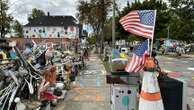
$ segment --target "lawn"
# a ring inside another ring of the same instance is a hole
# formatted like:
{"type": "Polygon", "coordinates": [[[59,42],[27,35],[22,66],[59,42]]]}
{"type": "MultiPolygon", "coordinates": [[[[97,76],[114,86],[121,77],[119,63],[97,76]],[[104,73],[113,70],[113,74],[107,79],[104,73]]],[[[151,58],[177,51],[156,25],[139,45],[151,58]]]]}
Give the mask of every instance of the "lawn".
{"type": "Polygon", "coordinates": [[[104,60],[103,56],[100,56],[99,54],[99,56],[101,60],[102,61],[107,73],[111,72],[111,70],[110,65],[108,61],[104,61],[104,60]]]}

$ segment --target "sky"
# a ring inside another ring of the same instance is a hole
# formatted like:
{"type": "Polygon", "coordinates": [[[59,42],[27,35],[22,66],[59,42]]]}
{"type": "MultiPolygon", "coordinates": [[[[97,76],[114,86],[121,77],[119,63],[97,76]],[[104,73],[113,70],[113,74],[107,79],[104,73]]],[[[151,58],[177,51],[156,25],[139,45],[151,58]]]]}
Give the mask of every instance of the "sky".
{"type": "MultiPolygon", "coordinates": [[[[27,17],[31,14],[31,10],[34,8],[37,8],[43,10],[47,15],[47,12],[50,12],[50,15],[71,15],[75,17],[77,12],[76,9],[77,3],[78,5],[78,0],[9,0],[9,4],[10,10],[9,8],[8,14],[10,14],[16,19],[20,21],[20,23],[24,24],[28,23],[27,21],[27,17]]],[[[129,0],[116,0],[117,1],[120,8],[124,7],[129,0]]],[[[133,0],[130,0],[131,1],[133,0]]]]}

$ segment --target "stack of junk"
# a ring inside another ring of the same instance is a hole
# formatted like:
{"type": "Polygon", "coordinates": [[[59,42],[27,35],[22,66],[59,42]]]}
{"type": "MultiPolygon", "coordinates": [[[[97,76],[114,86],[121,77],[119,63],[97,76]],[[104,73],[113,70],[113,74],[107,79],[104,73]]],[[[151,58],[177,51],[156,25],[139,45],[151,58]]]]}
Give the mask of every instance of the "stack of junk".
{"type": "MultiPolygon", "coordinates": [[[[39,44],[26,44],[23,50],[18,49],[15,42],[9,42],[4,39],[0,39],[0,110],[42,110],[42,109],[46,110],[50,110],[54,108],[59,102],[64,100],[68,91],[73,87],[76,80],[76,77],[83,68],[84,70],[84,63],[83,58],[79,55],[67,50],[61,51],[55,49],[53,45],[54,44],[44,45],[47,44],[43,42],[39,44]]],[[[36,42],[31,42],[34,43],[36,42]]]]}
{"type": "Polygon", "coordinates": [[[187,110],[186,95],[187,85],[186,80],[182,77],[181,76],[177,77],[171,77],[170,73],[165,72],[160,69],[158,62],[155,58],[149,57],[147,59],[145,63],[143,71],[136,73],[130,73],[125,71],[125,67],[126,67],[128,62],[131,58],[130,53],[123,53],[118,50],[114,49],[112,51],[112,57],[110,61],[111,66],[111,70],[112,70],[110,74],[106,76],[107,82],[109,85],[110,83],[111,91],[111,110],[187,110]]]}

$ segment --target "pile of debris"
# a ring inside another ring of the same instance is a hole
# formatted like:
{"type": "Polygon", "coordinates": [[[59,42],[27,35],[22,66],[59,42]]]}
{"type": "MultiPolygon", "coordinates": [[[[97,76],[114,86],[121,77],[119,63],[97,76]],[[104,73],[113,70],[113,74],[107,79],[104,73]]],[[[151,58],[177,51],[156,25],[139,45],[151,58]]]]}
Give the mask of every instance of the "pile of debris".
{"type": "Polygon", "coordinates": [[[56,105],[59,101],[64,99],[68,90],[71,89],[71,82],[75,81],[76,77],[79,73],[79,72],[83,67],[84,63],[81,56],[77,55],[67,54],[64,52],[56,52],[53,47],[53,45],[45,46],[44,43],[33,45],[33,47],[26,46],[26,48],[22,51],[19,50],[14,43],[10,43],[2,39],[0,42],[0,101],[0,110],[11,110],[15,109],[19,110],[34,109],[38,110],[44,108],[48,110],[52,107],[54,107],[50,105],[56,105]]]}

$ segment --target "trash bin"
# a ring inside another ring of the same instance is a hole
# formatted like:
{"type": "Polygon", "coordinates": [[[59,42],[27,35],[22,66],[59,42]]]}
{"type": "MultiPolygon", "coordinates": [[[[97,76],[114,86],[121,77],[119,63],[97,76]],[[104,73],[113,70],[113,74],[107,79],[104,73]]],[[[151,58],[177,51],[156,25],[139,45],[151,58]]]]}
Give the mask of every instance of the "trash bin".
{"type": "Polygon", "coordinates": [[[111,110],[138,110],[138,101],[139,85],[140,77],[139,73],[129,73],[122,71],[123,72],[119,71],[121,72],[111,72],[111,75],[107,75],[107,83],[110,84],[111,84],[111,110]]]}
{"type": "Polygon", "coordinates": [[[165,110],[187,110],[187,81],[183,79],[179,78],[174,78],[166,76],[167,77],[158,78],[159,86],[160,86],[161,94],[163,101],[165,110]]]}

